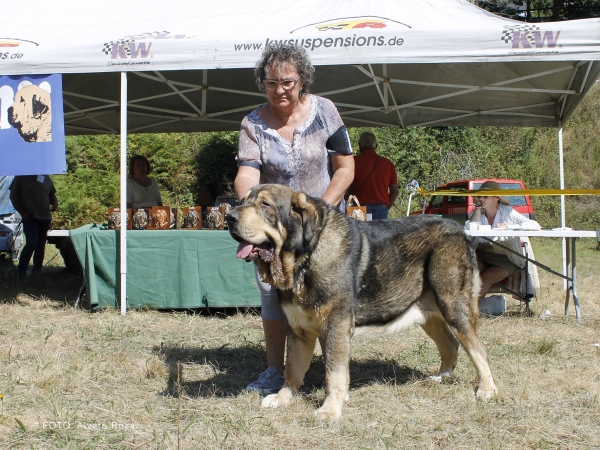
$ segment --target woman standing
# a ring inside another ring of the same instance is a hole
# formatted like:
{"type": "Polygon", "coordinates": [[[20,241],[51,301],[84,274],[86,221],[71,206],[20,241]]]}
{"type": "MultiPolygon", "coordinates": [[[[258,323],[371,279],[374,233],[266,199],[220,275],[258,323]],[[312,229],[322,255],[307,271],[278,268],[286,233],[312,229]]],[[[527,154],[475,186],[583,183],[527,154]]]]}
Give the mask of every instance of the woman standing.
{"type": "MultiPolygon", "coordinates": [[[[314,70],[305,49],[291,45],[270,45],[265,50],[255,69],[256,80],[260,90],[266,93],[268,102],[255,110],[242,120],[237,160],[239,168],[234,183],[234,188],[239,199],[243,198],[249,189],[261,183],[273,183],[285,185],[314,197],[320,197],[330,205],[337,206],[341,204],[345,192],[353,180],[354,172],[354,162],[349,136],[340,116],[332,102],[324,98],[308,94],[308,89],[313,81],[314,70]]],[[[277,392],[284,383],[283,373],[286,331],[286,320],[275,289],[261,280],[257,271],[257,279],[261,293],[261,312],[266,345],[268,369],[262,373],[257,381],[247,385],[249,390],[265,393],[277,392]]]]}
{"type": "MultiPolygon", "coordinates": [[[[524,259],[498,246],[493,245],[489,241],[479,238],[476,256],[482,282],[479,301],[483,299],[492,285],[521,270],[525,264],[524,259]]],[[[531,220],[514,210],[506,197],[498,196],[473,196],[476,206],[465,225],[465,229],[470,229],[473,222],[483,225],[491,225],[491,228],[505,228],[510,224],[526,226],[533,229],[541,229],[540,225],[536,221],[531,220]]],[[[519,237],[507,237],[502,240],[501,244],[519,253],[522,252],[519,237]]],[[[502,190],[501,186],[493,181],[485,181],[477,191],[502,190]]]]}
{"type": "Polygon", "coordinates": [[[135,155],[130,159],[129,166],[129,178],[127,181],[127,208],[142,208],[154,206],[162,206],[162,201],[159,189],[156,181],[148,176],[151,171],[151,167],[148,159],[140,155],[135,155]]]}

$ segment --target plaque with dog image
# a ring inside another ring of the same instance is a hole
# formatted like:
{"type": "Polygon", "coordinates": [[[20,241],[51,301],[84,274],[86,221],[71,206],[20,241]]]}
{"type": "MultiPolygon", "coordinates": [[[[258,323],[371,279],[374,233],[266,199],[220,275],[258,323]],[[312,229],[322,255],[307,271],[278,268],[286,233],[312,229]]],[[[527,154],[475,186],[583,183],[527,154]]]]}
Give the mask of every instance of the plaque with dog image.
{"type": "Polygon", "coordinates": [[[206,214],[204,226],[205,229],[220,230],[224,229],[225,216],[225,212],[223,207],[206,207],[206,214]]]}
{"type": "MultiPolygon", "coordinates": [[[[107,220],[109,230],[119,230],[121,226],[121,217],[120,208],[108,208],[108,215],[107,220]]],[[[132,213],[132,209],[127,209],[127,217],[126,221],[127,225],[127,229],[131,230],[132,222],[131,217],[132,213]]]]}
{"type": "Polygon", "coordinates": [[[152,230],[166,230],[170,229],[171,225],[171,208],[168,206],[154,206],[150,208],[150,217],[148,223],[147,229],[152,230]]]}
{"type": "Polygon", "coordinates": [[[150,221],[150,208],[133,208],[132,221],[132,230],[143,230],[147,229],[150,221]]]}
{"type": "Polygon", "coordinates": [[[183,207],[183,221],[181,229],[192,230],[197,230],[202,228],[202,208],[199,206],[195,206],[191,207],[183,207]]]}

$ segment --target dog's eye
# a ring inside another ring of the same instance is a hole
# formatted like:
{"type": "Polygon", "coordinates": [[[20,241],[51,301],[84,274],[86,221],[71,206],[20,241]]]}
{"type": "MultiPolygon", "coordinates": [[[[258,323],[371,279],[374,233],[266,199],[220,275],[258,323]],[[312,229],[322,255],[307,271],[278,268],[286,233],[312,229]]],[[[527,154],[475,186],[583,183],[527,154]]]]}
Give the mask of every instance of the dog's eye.
{"type": "Polygon", "coordinates": [[[20,102],[25,102],[24,98],[22,97],[21,96],[20,102]]]}
{"type": "Polygon", "coordinates": [[[271,208],[271,205],[267,202],[263,200],[261,203],[261,206],[265,208],[271,208]]]}

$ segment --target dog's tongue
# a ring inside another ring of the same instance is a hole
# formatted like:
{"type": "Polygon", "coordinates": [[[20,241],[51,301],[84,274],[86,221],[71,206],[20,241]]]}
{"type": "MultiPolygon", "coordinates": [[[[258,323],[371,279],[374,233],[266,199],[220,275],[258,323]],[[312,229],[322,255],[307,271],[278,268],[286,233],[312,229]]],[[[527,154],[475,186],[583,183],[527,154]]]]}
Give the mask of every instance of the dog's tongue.
{"type": "Polygon", "coordinates": [[[253,248],[252,244],[245,241],[241,241],[239,244],[236,254],[236,257],[244,259],[248,257],[250,254],[253,248]]]}

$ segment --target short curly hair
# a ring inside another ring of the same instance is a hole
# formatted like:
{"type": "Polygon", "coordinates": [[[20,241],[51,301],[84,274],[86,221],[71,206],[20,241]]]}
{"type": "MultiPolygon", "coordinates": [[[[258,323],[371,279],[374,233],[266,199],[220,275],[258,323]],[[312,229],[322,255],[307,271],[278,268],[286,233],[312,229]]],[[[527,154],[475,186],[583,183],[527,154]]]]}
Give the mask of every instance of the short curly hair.
{"type": "Polygon", "coordinates": [[[301,98],[308,94],[308,90],[314,80],[314,70],[307,52],[304,48],[291,44],[270,43],[264,50],[260,60],[256,63],[255,70],[256,81],[257,85],[262,92],[266,91],[263,81],[266,77],[267,73],[267,69],[274,64],[277,69],[287,64],[292,65],[298,73],[302,82],[302,88],[299,94],[301,98]]]}

